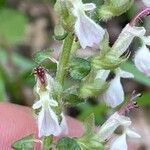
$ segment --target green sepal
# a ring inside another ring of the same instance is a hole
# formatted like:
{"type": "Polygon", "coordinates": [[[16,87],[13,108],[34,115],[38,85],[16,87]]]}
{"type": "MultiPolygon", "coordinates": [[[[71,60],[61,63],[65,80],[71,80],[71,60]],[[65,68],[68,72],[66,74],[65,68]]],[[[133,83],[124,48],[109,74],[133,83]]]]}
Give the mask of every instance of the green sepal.
{"type": "Polygon", "coordinates": [[[94,135],[95,127],[95,119],[94,114],[91,114],[84,122],[84,133],[82,137],[83,138],[89,139],[90,138],[94,135]]]}
{"type": "Polygon", "coordinates": [[[91,82],[83,83],[82,84],[80,88],[80,97],[84,98],[93,97],[100,95],[102,93],[107,89],[108,85],[105,81],[99,79],[95,79],[95,80],[91,82]]]}
{"type": "Polygon", "coordinates": [[[106,1],[105,1],[103,5],[102,5],[98,11],[99,17],[103,20],[107,20],[113,17],[118,16],[119,16],[124,13],[128,10],[129,10],[129,9],[132,5],[134,1],[135,0],[118,0],[120,1],[116,0],[108,0],[106,1]]]}
{"type": "Polygon", "coordinates": [[[107,31],[106,31],[102,41],[101,42],[99,47],[100,49],[100,53],[101,57],[105,57],[107,54],[111,49],[111,47],[109,45],[109,35],[107,31]]]}
{"type": "Polygon", "coordinates": [[[57,143],[56,146],[57,150],[82,150],[76,140],[72,138],[66,137],[61,138],[57,143]]]}
{"type": "Polygon", "coordinates": [[[51,55],[53,51],[52,49],[47,49],[45,50],[39,51],[34,54],[33,59],[36,63],[40,64],[47,59],[49,59],[54,62],[56,61],[52,59],[54,58],[51,57],[51,55]]]}
{"type": "Polygon", "coordinates": [[[102,150],[104,149],[102,144],[99,142],[99,138],[95,136],[95,121],[94,114],[91,114],[84,122],[84,133],[82,137],[78,139],[77,140],[77,141],[79,144],[82,150],[102,150]]]}
{"type": "Polygon", "coordinates": [[[64,40],[68,34],[64,29],[62,26],[62,25],[59,24],[55,26],[54,33],[54,38],[57,40],[64,40]]]}
{"type": "Polygon", "coordinates": [[[71,58],[69,65],[69,69],[70,77],[71,75],[72,79],[77,80],[81,80],[88,75],[91,69],[91,65],[89,61],[85,59],[77,57],[72,57],[74,58],[71,58]]]}
{"type": "Polygon", "coordinates": [[[101,55],[98,56],[94,57],[92,61],[92,66],[97,69],[98,69],[113,70],[117,68],[128,59],[128,57],[124,57],[126,56],[118,58],[112,55],[107,55],[106,57],[102,57],[101,55]]]}
{"type": "Polygon", "coordinates": [[[68,8],[69,8],[68,3],[67,1],[57,0],[54,7],[55,10],[58,15],[59,19],[59,22],[67,32],[73,31],[74,29],[75,18],[72,14],[68,8]]]}
{"type": "Polygon", "coordinates": [[[11,147],[15,150],[33,150],[34,146],[34,139],[33,135],[28,135],[30,136],[27,136],[19,140],[14,143],[13,143],[11,147]]]}
{"type": "Polygon", "coordinates": [[[73,86],[75,87],[72,87],[68,89],[66,89],[63,93],[63,97],[65,104],[73,105],[77,105],[85,101],[84,100],[84,99],[78,96],[79,91],[78,93],[79,87],[73,86]]]}

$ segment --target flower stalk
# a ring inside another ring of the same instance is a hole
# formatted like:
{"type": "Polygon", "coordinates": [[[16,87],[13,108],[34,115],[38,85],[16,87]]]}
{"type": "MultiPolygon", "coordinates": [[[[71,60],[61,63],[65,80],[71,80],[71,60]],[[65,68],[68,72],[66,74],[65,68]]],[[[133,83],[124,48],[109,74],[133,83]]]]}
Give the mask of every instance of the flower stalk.
{"type": "Polygon", "coordinates": [[[65,73],[69,60],[72,46],[74,38],[74,35],[71,33],[70,32],[64,41],[63,47],[62,51],[60,55],[59,63],[56,75],[56,79],[58,82],[59,83],[63,86],[64,83],[65,73]]]}

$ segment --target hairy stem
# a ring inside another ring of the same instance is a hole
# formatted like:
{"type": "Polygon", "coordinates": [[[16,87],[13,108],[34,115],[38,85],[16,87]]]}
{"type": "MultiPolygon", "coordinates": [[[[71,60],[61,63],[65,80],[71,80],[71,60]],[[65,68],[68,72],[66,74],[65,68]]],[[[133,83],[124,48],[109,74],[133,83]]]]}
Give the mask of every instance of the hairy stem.
{"type": "Polygon", "coordinates": [[[56,75],[56,79],[63,87],[65,77],[66,69],[67,68],[70,56],[70,54],[74,38],[73,34],[71,33],[70,32],[64,41],[63,46],[63,47],[62,51],[60,55],[59,63],[56,75]]]}
{"type": "Polygon", "coordinates": [[[48,137],[44,137],[42,141],[43,141],[43,146],[42,150],[52,150],[51,145],[53,140],[53,136],[46,136],[48,137]]]}

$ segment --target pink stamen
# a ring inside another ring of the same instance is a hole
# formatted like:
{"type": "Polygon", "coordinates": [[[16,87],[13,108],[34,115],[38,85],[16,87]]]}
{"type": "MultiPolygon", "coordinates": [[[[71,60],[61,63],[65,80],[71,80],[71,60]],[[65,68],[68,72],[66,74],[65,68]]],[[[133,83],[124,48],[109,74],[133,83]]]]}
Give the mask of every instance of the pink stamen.
{"type": "Polygon", "coordinates": [[[136,24],[140,21],[145,17],[149,15],[150,15],[150,7],[145,7],[147,8],[143,8],[142,11],[141,11],[134,17],[130,23],[131,27],[132,26],[138,25],[136,24]]]}
{"type": "Polygon", "coordinates": [[[121,115],[125,115],[125,113],[129,113],[131,109],[139,108],[139,107],[136,101],[136,98],[142,96],[142,94],[138,93],[140,94],[136,94],[134,90],[130,98],[129,97],[129,101],[117,112],[121,115]]]}

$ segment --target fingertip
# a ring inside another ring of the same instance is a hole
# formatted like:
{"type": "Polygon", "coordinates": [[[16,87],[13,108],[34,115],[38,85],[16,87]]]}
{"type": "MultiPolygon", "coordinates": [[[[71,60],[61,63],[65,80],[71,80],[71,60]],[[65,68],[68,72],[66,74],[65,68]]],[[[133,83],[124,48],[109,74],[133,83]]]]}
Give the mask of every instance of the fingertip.
{"type": "MultiPolygon", "coordinates": [[[[1,134],[0,143],[0,150],[11,150],[11,144],[20,139],[31,134],[34,134],[37,139],[37,134],[38,132],[36,122],[32,114],[32,110],[30,108],[13,104],[7,103],[1,103],[0,106],[0,120],[1,118],[0,129],[1,134]]],[[[83,127],[82,123],[70,117],[66,116],[66,118],[68,126],[68,136],[71,137],[78,137],[82,136],[83,132],[83,127]]],[[[39,149],[39,143],[36,149],[36,150],[39,149]]],[[[58,137],[54,139],[56,140],[60,139],[58,137]]]]}

